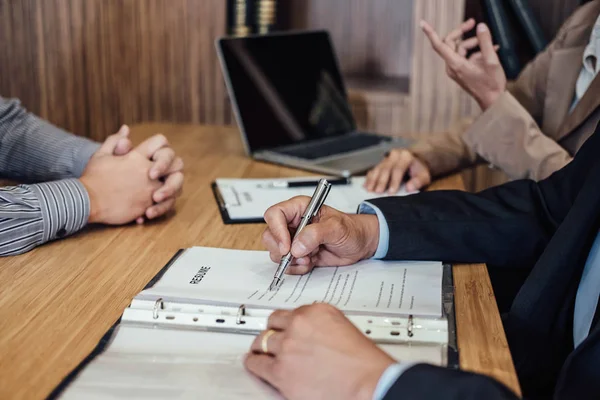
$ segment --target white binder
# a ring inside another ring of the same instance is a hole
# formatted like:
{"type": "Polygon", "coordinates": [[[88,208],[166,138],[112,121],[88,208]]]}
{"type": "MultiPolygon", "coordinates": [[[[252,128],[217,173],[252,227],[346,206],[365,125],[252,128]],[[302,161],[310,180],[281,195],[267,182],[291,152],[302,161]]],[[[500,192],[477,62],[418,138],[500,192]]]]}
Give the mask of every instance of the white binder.
{"type": "Polygon", "coordinates": [[[94,351],[54,391],[50,398],[123,398],[150,397],[179,398],[187,398],[201,386],[205,392],[200,398],[278,398],[278,394],[243,370],[242,359],[255,335],[266,328],[268,317],[274,308],[296,308],[297,304],[284,305],[293,301],[306,302],[323,293],[326,300],[338,305],[354,325],[391,355],[403,361],[422,361],[454,368],[458,366],[453,306],[453,292],[451,267],[435,263],[403,263],[368,261],[353,266],[318,270],[311,276],[293,277],[279,289],[288,292],[272,293],[252,291],[254,281],[268,283],[274,267],[264,252],[195,248],[179,251],[125,310],[120,320],[105,336],[94,351]],[[249,286],[248,293],[238,293],[249,301],[237,303],[231,293],[219,300],[219,291],[209,292],[215,287],[238,294],[235,281],[226,287],[219,284],[222,277],[240,275],[239,287],[249,286]],[[429,312],[431,298],[415,298],[416,288],[409,286],[411,282],[422,285],[418,292],[438,293],[440,297],[434,299],[441,309],[438,315],[429,312]],[[229,374],[238,386],[233,388],[210,377],[216,372],[229,374]],[[393,301],[396,306],[416,309],[420,314],[385,311],[393,301]],[[382,281],[377,293],[369,292],[369,284],[382,281]],[[377,294],[377,303],[367,304],[363,300],[372,298],[377,294]],[[403,296],[410,297],[411,303],[400,306],[403,296]],[[244,270],[237,266],[238,260],[245,260],[244,270]],[[264,305],[278,299],[277,307],[264,305]],[[367,312],[359,311],[364,302],[367,312]]]}

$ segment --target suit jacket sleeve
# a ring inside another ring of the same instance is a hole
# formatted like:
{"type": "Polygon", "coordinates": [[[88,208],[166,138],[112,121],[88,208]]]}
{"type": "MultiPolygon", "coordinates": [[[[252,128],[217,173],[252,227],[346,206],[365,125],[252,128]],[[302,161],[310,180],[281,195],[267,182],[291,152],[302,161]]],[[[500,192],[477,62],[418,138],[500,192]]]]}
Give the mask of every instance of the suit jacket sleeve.
{"type": "Polygon", "coordinates": [[[487,263],[499,267],[532,267],[552,236],[567,214],[593,164],[600,161],[596,156],[600,150],[600,134],[597,130],[583,146],[573,162],[543,181],[521,180],[508,183],[475,194],[458,191],[433,191],[405,197],[390,197],[368,200],[383,212],[389,229],[390,241],[386,259],[419,260],[439,260],[449,262],[487,263]]]}
{"type": "Polygon", "coordinates": [[[99,145],[87,139],[70,134],[39,118],[26,111],[17,100],[4,99],[0,97],[0,174],[5,178],[25,182],[37,182],[80,177],[90,158],[97,149],[99,145]]]}
{"type": "Polygon", "coordinates": [[[428,400],[457,400],[461,399],[512,400],[519,399],[516,395],[500,383],[488,377],[467,372],[446,369],[424,364],[418,364],[405,371],[389,389],[383,400],[417,399],[428,400]]]}

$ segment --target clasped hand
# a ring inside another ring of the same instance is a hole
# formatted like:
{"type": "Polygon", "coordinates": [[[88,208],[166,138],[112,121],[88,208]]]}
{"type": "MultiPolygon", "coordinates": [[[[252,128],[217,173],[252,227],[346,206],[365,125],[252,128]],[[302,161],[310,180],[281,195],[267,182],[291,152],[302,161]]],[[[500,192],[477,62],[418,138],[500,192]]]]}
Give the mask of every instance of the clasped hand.
{"type": "Polygon", "coordinates": [[[183,182],[183,162],[169,146],[166,138],[162,135],[155,135],[133,148],[128,136],[129,128],[124,125],[116,134],[109,136],[90,160],[80,179],[88,192],[90,199],[90,223],[123,224],[136,220],[140,224],[146,219],[153,219],[163,215],[173,208],[177,197],[181,194],[183,182]]]}

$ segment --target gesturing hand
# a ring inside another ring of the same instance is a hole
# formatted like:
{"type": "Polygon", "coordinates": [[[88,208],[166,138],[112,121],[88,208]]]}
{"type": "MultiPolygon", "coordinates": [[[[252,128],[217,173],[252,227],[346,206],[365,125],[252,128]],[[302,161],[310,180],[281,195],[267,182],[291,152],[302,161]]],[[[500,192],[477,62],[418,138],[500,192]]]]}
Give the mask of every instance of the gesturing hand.
{"type": "Polygon", "coordinates": [[[395,361],[358,330],[339,310],[327,304],[320,303],[301,307],[293,311],[278,310],[271,315],[268,321],[267,331],[261,333],[253,342],[250,353],[245,360],[245,366],[249,371],[278,389],[285,398],[291,400],[338,399],[372,399],[379,379],[385,370],[395,361]],[[268,350],[267,354],[263,353],[263,339],[268,350]]]}
{"type": "Polygon", "coordinates": [[[377,217],[373,215],[347,215],[327,206],[322,206],[318,216],[314,218],[312,223],[302,230],[296,239],[291,244],[291,231],[295,231],[300,222],[303,213],[308,205],[310,198],[305,196],[299,196],[273,206],[268,209],[264,215],[267,227],[263,234],[263,243],[269,251],[271,259],[275,262],[279,262],[282,256],[291,250],[296,262],[286,271],[291,274],[304,274],[308,272],[315,266],[338,266],[352,264],[362,259],[373,256],[377,248],[379,237],[379,227],[377,217]]]}
{"type": "Polygon", "coordinates": [[[462,35],[475,27],[474,19],[469,19],[451,32],[442,40],[431,26],[422,20],[420,26],[429,39],[434,50],[444,59],[448,76],[456,82],[475,99],[484,111],[491,106],[495,101],[506,89],[506,77],[496,52],[497,48],[493,44],[491,34],[487,26],[482,23],[477,25],[477,36],[461,41],[462,35]],[[479,45],[481,52],[477,52],[466,58],[467,52],[479,45]]]}

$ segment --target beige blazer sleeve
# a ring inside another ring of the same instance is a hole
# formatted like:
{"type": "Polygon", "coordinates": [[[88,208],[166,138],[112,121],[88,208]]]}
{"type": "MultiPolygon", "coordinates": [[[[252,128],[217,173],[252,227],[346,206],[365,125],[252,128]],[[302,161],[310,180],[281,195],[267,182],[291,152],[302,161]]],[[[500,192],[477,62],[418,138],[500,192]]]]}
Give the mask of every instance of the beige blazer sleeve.
{"type": "Polygon", "coordinates": [[[466,130],[462,137],[468,147],[493,165],[500,168],[512,179],[527,178],[537,180],[543,179],[565,166],[572,158],[569,153],[552,139],[542,133],[537,123],[516,98],[507,91],[466,130]]]}
{"type": "Polygon", "coordinates": [[[428,166],[433,177],[443,175],[453,171],[468,167],[475,164],[478,160],[478,155],[466,145],[462,138],[463,134],[472,122],[472,120],[463,119],[449,131],[432,135],[417,141],[410,148],[411,152],[428,166]]]}
{"type": "Polygon", "coordinates": [[[513,179],[522,178],[543,179],[564,166],[572,159],[569,153],[552,139],[544,135],[536,121],[541,121],[546,94],[546,85],[550,64],[554,51],[562,47],[565,36],[573,23],[572,18],[565,23],[552,43],[523,69],[516,81],[509,83],[506,92],[489,108],[476,119],[473,124],[461,123],[462,129],[457,129],[423,139],[414,144],[412,151],[429,166],[433,176],[448,173],[453,170],[470,166],[480,160],[479,155],[492,164],[502,169],[513,179]]]}

